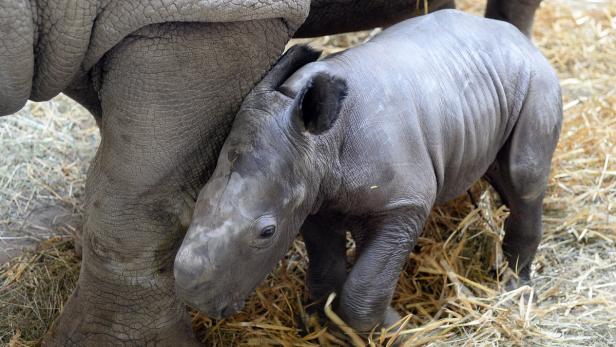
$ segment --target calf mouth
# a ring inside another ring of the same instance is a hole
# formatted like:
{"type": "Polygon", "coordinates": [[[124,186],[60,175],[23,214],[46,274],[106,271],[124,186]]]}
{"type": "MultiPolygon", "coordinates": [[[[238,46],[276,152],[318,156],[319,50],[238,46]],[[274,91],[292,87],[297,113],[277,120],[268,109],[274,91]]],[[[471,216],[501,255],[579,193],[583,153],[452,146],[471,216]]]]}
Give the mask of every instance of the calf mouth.
{"type": "Polygon", "coordinates": [[[242,310],[245,304],[245,300],[241,300],[238,296],[234,295],[222,296],[217,296],[210,299],[203,299],[203,294],[208,292],[208,286],[205,285],[188,289],[184,289],[176,286],[176,293],[183,302],[209,317],[218,320],[230,317],[242,310]]]}
{"type": "Polygon", "coordinates": [[[199,305],[195,307],[201,312],[211,318],[218,320],[224,319],[234,315],[242,310],[244,306],[244,301],[227,301],[223,299],[219,301],[212,302],[204,305],[199,305]]]}

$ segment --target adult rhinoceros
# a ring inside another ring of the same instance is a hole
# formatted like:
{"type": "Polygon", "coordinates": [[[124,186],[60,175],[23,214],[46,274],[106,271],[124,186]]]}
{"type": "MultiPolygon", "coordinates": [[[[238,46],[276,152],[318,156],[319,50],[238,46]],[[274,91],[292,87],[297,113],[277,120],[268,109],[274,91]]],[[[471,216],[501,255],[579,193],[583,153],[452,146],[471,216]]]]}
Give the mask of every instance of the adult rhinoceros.
{"type": "MultiPolygon", "coordinates": [[[[312,36],[392,24],[415,13],[416,0],[225,0],[224,0],[0,0],[0,116],[17,112],[27,100],[48,100],[62,91],[87,108],[97,120],[102,139],[87,179],[83,239],[83,261],[78,285],[44,342],[49,345],[147,345],[195,345],[184,306],[175,295],[172,266],[175,254],[190,219],[197,193],[212,172],[220,148],[242,99],[282,52],[287,41],[297,32],[297,36],[312,36]]],[[[538,0],[490,0],[486,14],[491,17],[510,20],[528,34],[538,0]]],[[[430,0],[430,10],[453,6],[453,1],[430,0]]]]}

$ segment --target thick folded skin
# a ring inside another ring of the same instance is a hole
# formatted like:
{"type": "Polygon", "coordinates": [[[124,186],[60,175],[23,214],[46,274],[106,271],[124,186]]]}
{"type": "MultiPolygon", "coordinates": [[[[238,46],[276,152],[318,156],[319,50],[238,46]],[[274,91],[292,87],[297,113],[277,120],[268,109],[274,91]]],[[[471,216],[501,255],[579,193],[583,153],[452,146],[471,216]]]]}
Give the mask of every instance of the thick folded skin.
{"type": "Polygon", "coordinates": [[[37,101],[48,100],[66,89],[76,80],[91,70],[111,48],[118,44],[130,34],[148,25],[172,22],[198,22],[217,23],[250,21],[276,18],[283,22],[289,37],[303,23],[309,11],[309,0],[175,0],[171,1],[111,0],[1,0],[0,5],[0,64],[0,80],[9,87],[0,92],[0,116],[17,112],[28,99],[37,101]]]}
{"type": "Polygon", "coordinates": [[[33,46],[36,30],[36,25],[32,17],[32,9],[29,0],[0,0],[0,116],[16,112],[23,107],[30,95],[34,61],[33,46]]]}

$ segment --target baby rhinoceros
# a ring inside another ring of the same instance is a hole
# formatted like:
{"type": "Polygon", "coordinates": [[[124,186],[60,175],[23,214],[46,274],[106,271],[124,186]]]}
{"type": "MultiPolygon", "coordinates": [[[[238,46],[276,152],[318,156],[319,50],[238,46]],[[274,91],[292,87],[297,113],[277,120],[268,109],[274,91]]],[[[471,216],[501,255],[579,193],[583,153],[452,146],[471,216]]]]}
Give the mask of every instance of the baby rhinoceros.
{"type": "Polygon", "coordinates": [[[389,306],[401,271],[418,238],[432,207],[461,195],[476,181],[485,176],[511,210],[505,225],[504,251],[510,266],[524,280],[529,280],[531,263],[542,235],[542,202],[563,116],[559,82],[549,63],[523,34],[507,23],[468,15],[454,10],[444,10],[392,26],[364,44],[316,62],[318,53],[301,45],[291,48],[244,101],[222,150],[215,172],[198,197],[192,223],[175,260],[175,275],[179,296],[213,317],[229,316],[243,307],[244,300],[285,255],[300,229],[309,255],[308,285],[312,299],[318,300],[335,291],[339,297],[334,309],[350,326],[361,332],[394,323],[400,316],[389,306]],[[344,238],[348,229],[357,243],[357,260],[348,272],[344,238]]]}

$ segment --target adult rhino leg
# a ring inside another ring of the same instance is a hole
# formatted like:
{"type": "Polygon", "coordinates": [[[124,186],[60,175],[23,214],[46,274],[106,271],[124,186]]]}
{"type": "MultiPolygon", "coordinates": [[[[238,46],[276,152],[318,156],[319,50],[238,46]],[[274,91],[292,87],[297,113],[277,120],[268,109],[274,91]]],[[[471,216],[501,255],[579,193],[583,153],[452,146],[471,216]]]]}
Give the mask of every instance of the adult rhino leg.
{"type": "MultiPolygon", "coordinates": [[[[449,0],[444,3],[438,8],[435,10],[450,9],[455,9],[456,7],[456,5],[455,0],[449,0]]],[[[433,10],[431,9],[430,9],[431,11],[433,10]]]]}
{"type": "Polygon", "coordinates": [[[171,23],[147,27],[128,37],[107,55],[102,67],[99,95],[101,103],[101,143],[90,169],[86,187],[86,216],[83,238],[83,261],[77,287],[46,338],[45,345],[195,345],[184,305],[176,298],[172,267],[175,254],[190,220],[193,206],[198,192],[212,171],[220,148],[242,99],[280,54],[288,38],[286,26],[278,20],[223,24],[171,23]]]}
{"type": "MultiPolygon", "coordinates": [[[[297,38],[336,34],[352,31],[371,29],[375,27],[386,27],[419,14],[424,14],[424,0],[419,0],[311,0],[309,16],[295,34],[297,38]]],[[[428,11],[431,12],[445,8],[455,8],[454,0],[428,0],[428,11]]]]}
{"type": "Polygon", "coordinates": [[[485,17],[506,21],[514,25],[523,33],[530,38],[532,31],[532,26],[536,9],[539,7],[541,0],[488,0],[485,15],[485,17]]]}

